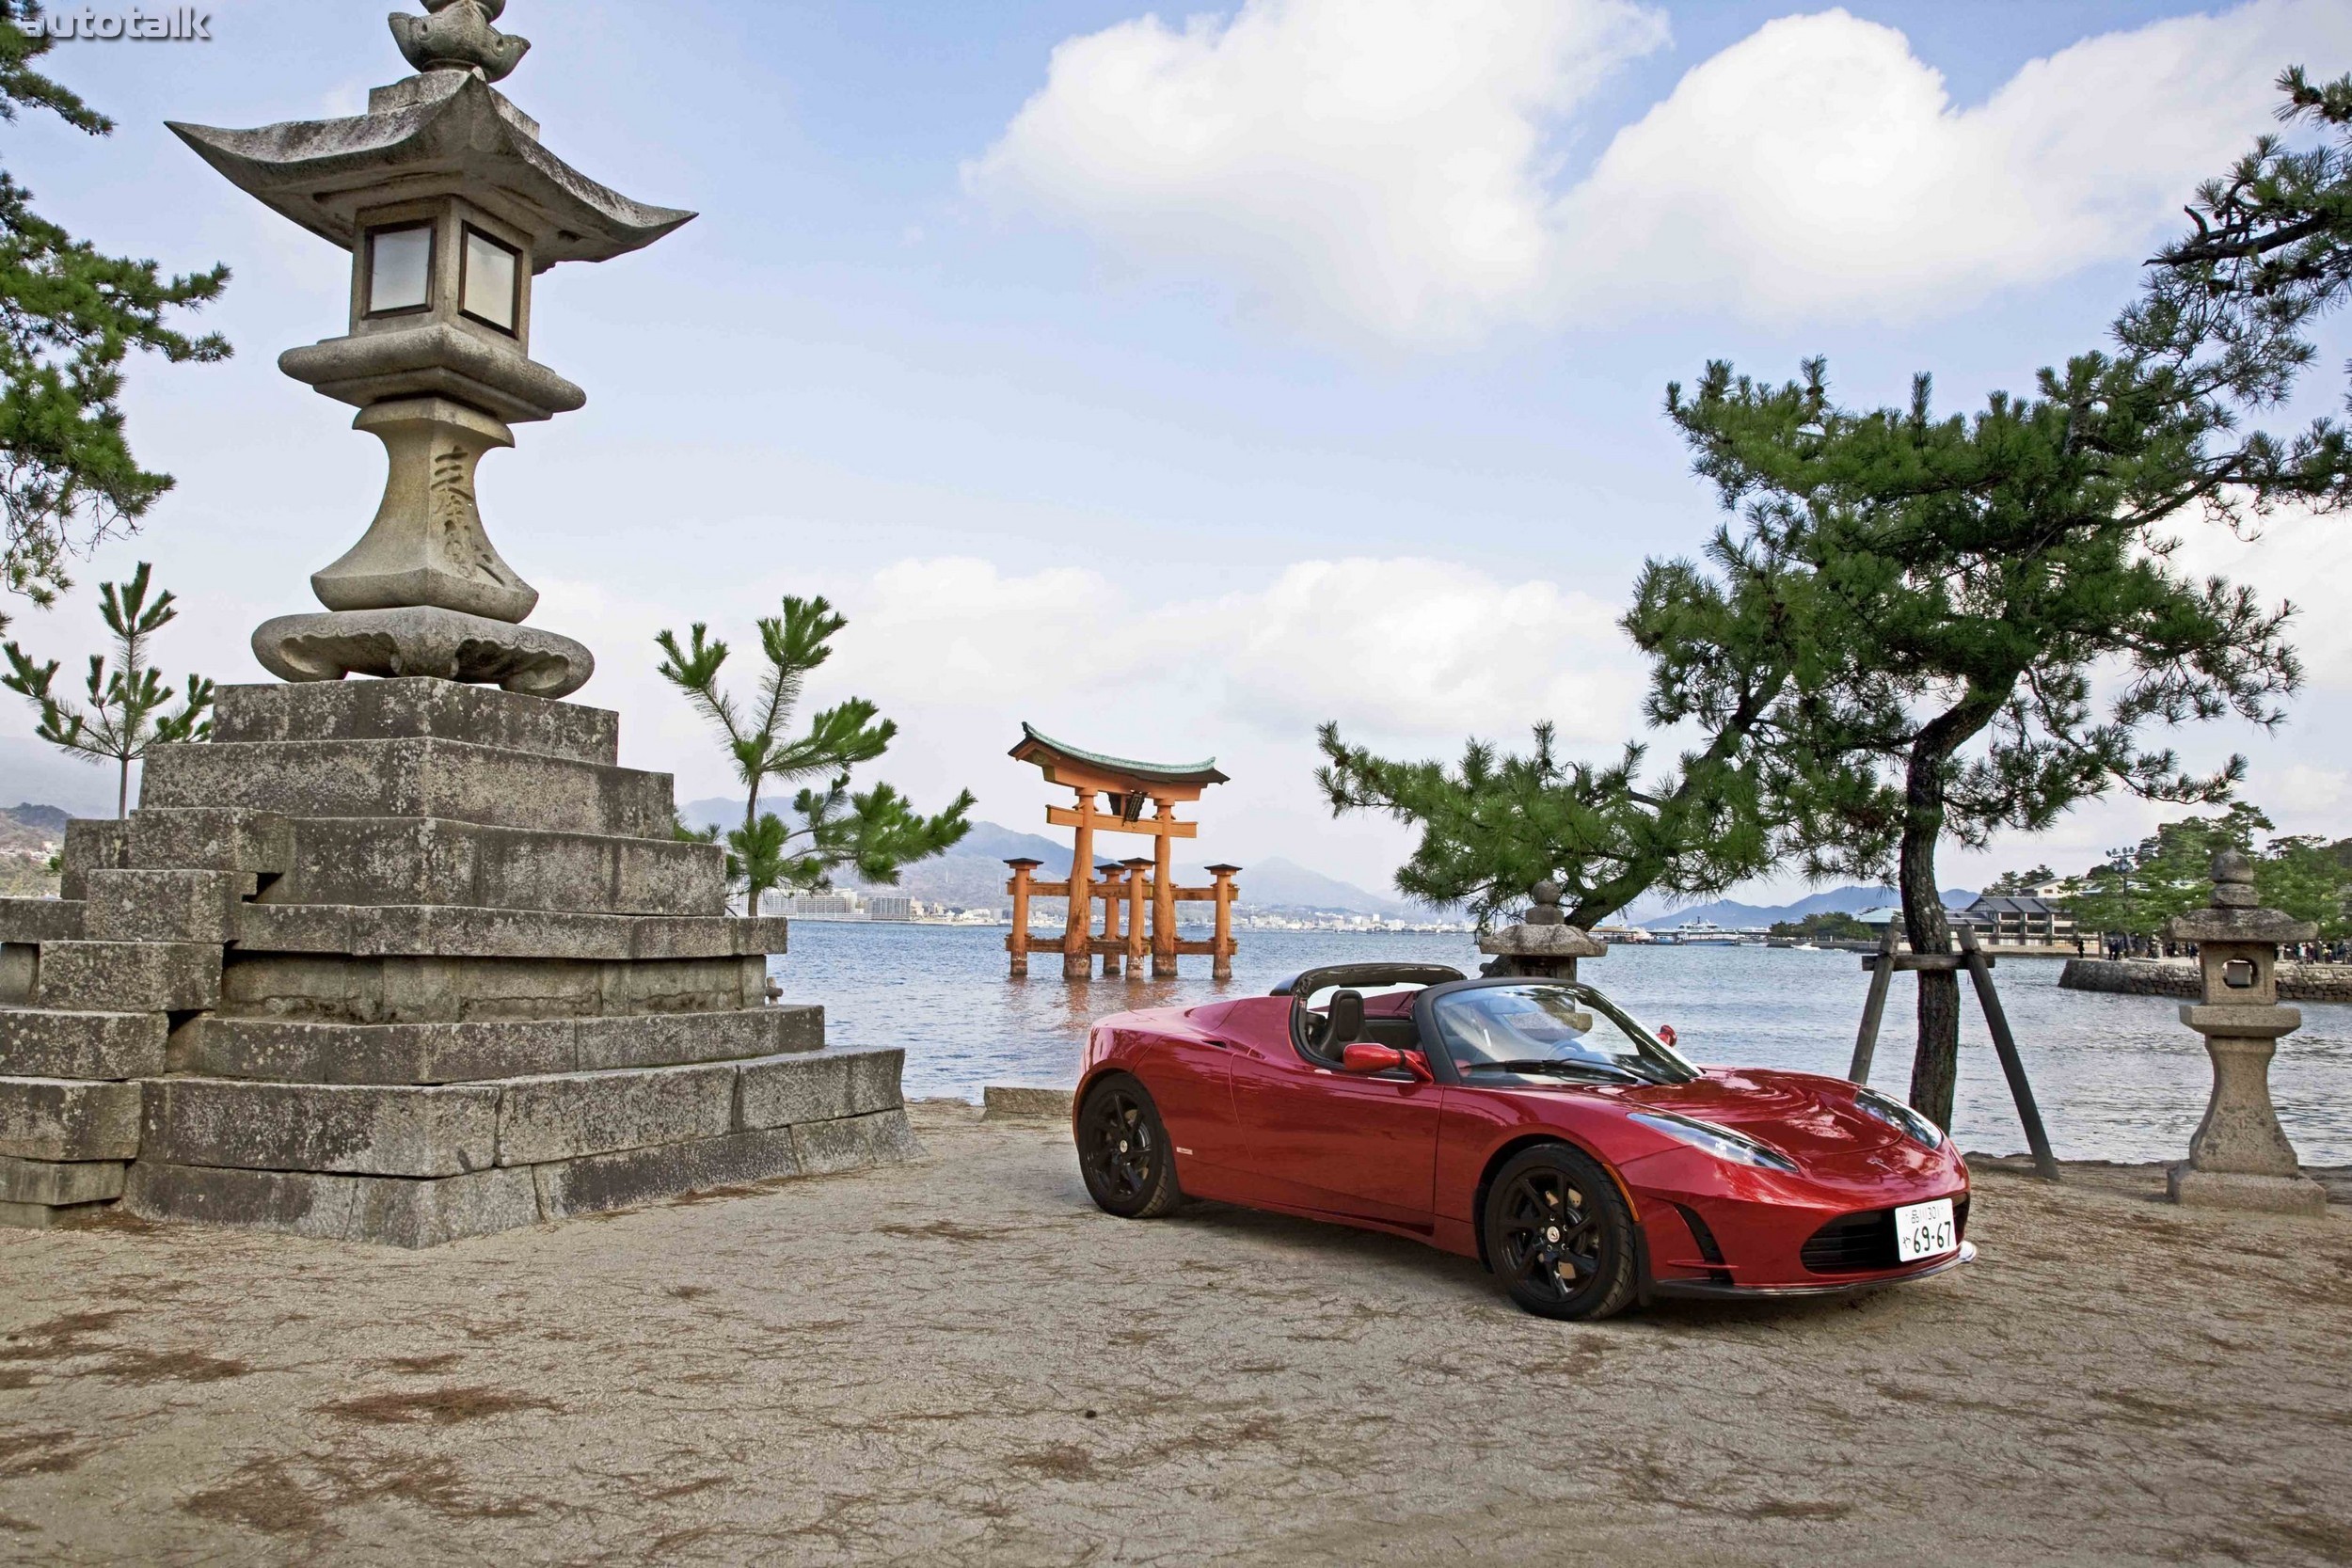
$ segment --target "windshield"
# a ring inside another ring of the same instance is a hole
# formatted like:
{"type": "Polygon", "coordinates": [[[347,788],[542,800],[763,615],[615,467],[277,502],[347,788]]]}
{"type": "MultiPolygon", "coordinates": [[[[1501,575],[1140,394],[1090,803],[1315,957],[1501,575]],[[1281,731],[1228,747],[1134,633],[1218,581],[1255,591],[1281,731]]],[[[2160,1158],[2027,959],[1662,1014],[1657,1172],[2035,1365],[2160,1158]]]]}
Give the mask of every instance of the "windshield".
{"type": "Polygon", "coordinates": [[[1554,981],[1531,981],[1511,985],[1476,987],[1440,996],[1432,1005],[1438,1034],[1456,1067],[1467,1075],[1510,1071],[1558,1076],[1604,1077],[1651,1083],[1682,1083],[1698,1077],[1696,1069],[1589,988],[1554,981]]]}

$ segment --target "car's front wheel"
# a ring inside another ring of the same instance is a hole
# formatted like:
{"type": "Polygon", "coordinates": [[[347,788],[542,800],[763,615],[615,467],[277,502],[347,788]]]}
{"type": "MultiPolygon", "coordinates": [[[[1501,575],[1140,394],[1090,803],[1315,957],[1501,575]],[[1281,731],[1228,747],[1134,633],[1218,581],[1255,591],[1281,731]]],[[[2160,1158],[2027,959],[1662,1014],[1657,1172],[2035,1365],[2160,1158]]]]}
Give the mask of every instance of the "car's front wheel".
{"type": "Polygon", "coordinates": [[[1497,1173],[1488,1193],[1483,1220],[1488,1261],[1514,1301],[1528,1312],[1565,1320],[1595,1320],[1616,1314],[1634,1299],[1637,1285],[1632,1216],[1614,1182],[1594,1159],[1562,1143],[1537,1145],[1516,1155],[1497,1173]]]}
{"type": "Polygon", "coordinates": [[[1083,1177],[1090,1196],[1104,1212],[1126,1218],[1153,1218],[1171,1212],[1181,1200],[1170,1144],[1152,1101],[1139,1081],[1120,1074],[1104,1080],[1089,1090],[1076,1121],[1078,1148],[1083,1177]]]}

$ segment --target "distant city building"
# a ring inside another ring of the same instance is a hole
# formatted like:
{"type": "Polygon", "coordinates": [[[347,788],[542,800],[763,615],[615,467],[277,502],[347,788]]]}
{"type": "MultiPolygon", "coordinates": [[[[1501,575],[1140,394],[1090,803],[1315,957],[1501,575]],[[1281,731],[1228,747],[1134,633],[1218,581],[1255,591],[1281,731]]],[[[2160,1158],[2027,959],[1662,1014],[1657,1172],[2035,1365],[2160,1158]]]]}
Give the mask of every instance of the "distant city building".
{"type": "Polygon", "coordinates": [[[788,917],[834,918],[854,918],[863,912],[858,895],[852,893],[802,893],[788,895],[782,900],[779,911],[788,917]]]}
{"type": "Polygon", "coordinates": [[[867,918],[873,921],[911,921],[917,912],[913,898],[898,895],[874,895],[865,898],[865,907],[867,918]]]}

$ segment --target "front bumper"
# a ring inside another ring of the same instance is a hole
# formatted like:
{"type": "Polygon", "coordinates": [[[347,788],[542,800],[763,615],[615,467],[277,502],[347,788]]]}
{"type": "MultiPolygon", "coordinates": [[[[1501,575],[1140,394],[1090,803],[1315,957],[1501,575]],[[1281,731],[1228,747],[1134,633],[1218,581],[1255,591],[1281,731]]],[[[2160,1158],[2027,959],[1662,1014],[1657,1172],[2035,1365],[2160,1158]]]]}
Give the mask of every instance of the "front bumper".
{"type": "Polygon", "coordinates": [[[1750,1286],[1707,1279],[1677,1278],[1649,1280],[1645,1293],[1652,1298],[1757,1300],[1762,1299],[1804,1299],[1841,1296],[1905,1284],[1937,1275],[1974,1260],[1978,1253],[1974,1243],[1963,1241],[1956,1252],[1908,1271],[1817,1284],[1750,1286]]]}

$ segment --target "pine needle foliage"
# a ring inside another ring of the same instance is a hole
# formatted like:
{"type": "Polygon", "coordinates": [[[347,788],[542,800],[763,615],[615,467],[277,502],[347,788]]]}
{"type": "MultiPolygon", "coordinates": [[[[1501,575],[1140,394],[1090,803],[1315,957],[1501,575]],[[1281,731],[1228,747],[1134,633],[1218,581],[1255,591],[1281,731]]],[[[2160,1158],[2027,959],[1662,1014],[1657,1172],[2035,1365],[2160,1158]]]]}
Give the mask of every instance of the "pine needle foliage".
{"type": "Polygon", "coordinates": [[[100,614],[113,639],[117,666],[110,669],[105,656],[93,656],[88,662],[86,711],[52,691],[59,661],[36,662],[13,640],[0,649],[9,667],[0,683],[26,699],[37,710],[37,736],[71,753],[96,762],[114,761],[119,774],[118,816],[126,817],[131,767],[155,746],[209,739],[215,683],[192,673],[186,677],[184,697],[162,681],[160,672],[149,663],[150,645],[156,633],[177,617],[176,596],[165,590],[150,601],[151,563],[139,562],[128,582],[101,584],[100,614]],[[179,696],[178,711],[165,712],[179,696]]]}
{"type": "MultiPolygon", "coordinates": [[[[108,256],[32,211],[32,192],[0,170],[0,583],[45,607],[69,584],[67,561],[116,534],[132,531],[174,481],[140,467],[129,447],[119,401],[129,352],[156,353],[171,363],[226,359],[231,349],[219,334],[192,337],[167,325],[173,311],[194,309],[217,297],[230,276],[225,266],[177,277],[166,277],[153,261],[108,256]]],[[[20,25],[40,15],[33,0],[0,0],[0,120],[14,121],[21,107],[44,109],[89,135],[108,135],[114,123],[31,64],[55,44],[20,25]]]]}
{"type": "MultiPolygon", "coordinates": [[[[803,735],[787,734],[809,675],[832,656],[832,639],[849,624],[823,597],[784,596],[778,615],[756,622],[764,665],[755,700],[741,705],[720,684],[730,646],[708,636],[707,623],[694,623],[684,643],[666,628],[655,640],[665,657],[658,671],[720,735],[746,800],[742,824],[724,834],[728,875],[744,890],[748,911],[755,916],[768,891],[827,889],[834,874],[848,867],[866,883],[895,884],[903,866],[944,851],[966,835],[975,797],[966,789],[942,813],[926,816],[887,783],[852,791],[851,772],[885,753],[898,729],[870,701],[854,697],[815,715],[803,735]],[[761,809],[762,797],[771,787],[817,779],[824,783],[799,788],[791,800],[791,821],[761,809]]],[[[710,840],[719,835],[679,829],[682,837],[710,840]]]]}

